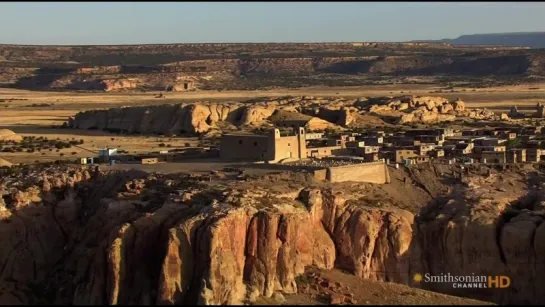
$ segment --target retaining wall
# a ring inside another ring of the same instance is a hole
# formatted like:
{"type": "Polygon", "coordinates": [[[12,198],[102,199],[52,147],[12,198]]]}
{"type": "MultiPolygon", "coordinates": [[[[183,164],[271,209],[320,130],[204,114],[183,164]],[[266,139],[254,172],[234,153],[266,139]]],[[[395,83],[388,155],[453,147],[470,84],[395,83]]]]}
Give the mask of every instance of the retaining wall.
{"type": "Polygon", "coordinates": [[[324,181],[327,179],[327,170],[325,169],[318,169],[313,171],[314,178],[317,180],[324,181]]]}
{"type": "Polygon", "coordinates": [[[327,168],[327,180],[334,182],[354,181],[359,182],[364,182],[382,184],[390,182],[390,177],[386,163],[380,162],[370,162],[368,163],[364,163],[351,165],[332,167],[327,168]]]}

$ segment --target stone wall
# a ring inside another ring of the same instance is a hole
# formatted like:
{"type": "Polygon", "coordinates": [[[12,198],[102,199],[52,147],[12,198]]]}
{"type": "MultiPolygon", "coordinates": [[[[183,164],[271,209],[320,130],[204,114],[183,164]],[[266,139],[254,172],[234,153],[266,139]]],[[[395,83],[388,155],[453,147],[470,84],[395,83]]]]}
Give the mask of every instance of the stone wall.
{"type": "Polygon", "coordinates": [[[325,169],[318,169],[313,171],[315,181],[316,180],[324,181],[327,180],[327,170],[325,169]]]}
{"type": "Polygon", "coordinates": [[[334,182],[352,181],[373,183],[382,184],[390,182],[390,176],[386,165],[382,162],[371,162],[365,163],[351,165],[332,167],[327,168],[327,180],[334,182]]]}
{"type": "Polygon", "coordinates": [[[235,134],[231,135],[223,135],[220,144],[220,158],[223,160],[234,160],[257,161],[274,160],[274,152],[271,152],[269,143],[269,139],[267,136],[257,135],[238,135],[235,134]]]}
{"type": "Polygon", "coordinates": [[[141,164],[154,164],[158,163],[158,158],[144,158],[141,160],[141,164]]]}

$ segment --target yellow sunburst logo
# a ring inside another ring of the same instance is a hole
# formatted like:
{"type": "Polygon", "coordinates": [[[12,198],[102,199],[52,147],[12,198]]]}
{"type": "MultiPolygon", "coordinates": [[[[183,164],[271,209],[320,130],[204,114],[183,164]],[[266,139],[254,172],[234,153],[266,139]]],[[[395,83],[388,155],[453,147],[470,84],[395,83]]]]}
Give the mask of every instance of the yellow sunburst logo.
{"type": "Polygon", "coordinates": [[[421,282],[423,278],[423,276],[421,274],[417,273],[413,276],[413,281],[417,282],[421,282]]]}

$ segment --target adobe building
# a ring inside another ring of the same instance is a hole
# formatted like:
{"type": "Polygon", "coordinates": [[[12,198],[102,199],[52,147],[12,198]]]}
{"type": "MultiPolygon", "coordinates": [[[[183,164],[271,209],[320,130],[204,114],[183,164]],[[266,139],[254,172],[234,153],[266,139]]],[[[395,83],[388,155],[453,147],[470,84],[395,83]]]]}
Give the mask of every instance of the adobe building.
{"type": "Polygon", "coordinates": [[[405,160],[417,157],[419,156],[415,150],[413,149],[397,149],[399,150],[395,150],[395,162],[398,163],[403,163],[405,160]]]}
{"type": "Polygon", "coordinates": [[[537,163],[541,161],[542,153],[543,155],[542,149],[536,148],[527,148],[526,151],[526,161],[528,162],[537,163]]]}
{"type": "Polygon", "coordinates": [[[526,156],[526,149],[512,149],[508,151],[507,150],[507,155],[506,157],[507,163],[523,163],[527,161],[526,156]]]}
{"type": "Polygon", "coordinates": [[[484,163],[499,163],[501,164],[506,163],[506,152],[504,151],[483,151],[481,154],[481,162],[484,163]]]}
{"type": "Polygon", "coordinates": [[[104,162],[108,162],[115,156],[117,156],[117,148],[105,148],[99,150],[99,159],[104,162]]]}
{"type": "Polygon", "coordinates": [[[273,129],[267,135],[245,134],[224,134],[221,139],[220,144],[220,159],[225,160],[263,161],[273,163],[284,161],[290,161],[306,159],[307,155],[305,132],[305,128],[295,128],[293,135],[282,136],[279,129],[273,129]]]}
{"type": "Polygon", "coordinates": [[[538,102],[536,106],[536,112],[535,117],[540,118],[545,118],[545,106],[538,102]]]}
{"type": "Polygon", "coordinates": [[[166,91],[173,92],[181,92],[193,90],[196,88],[196,83],[192,80],[183,80],[178,82],[178,83],[173,85],[169,85],[166,87],[166,91]]]}

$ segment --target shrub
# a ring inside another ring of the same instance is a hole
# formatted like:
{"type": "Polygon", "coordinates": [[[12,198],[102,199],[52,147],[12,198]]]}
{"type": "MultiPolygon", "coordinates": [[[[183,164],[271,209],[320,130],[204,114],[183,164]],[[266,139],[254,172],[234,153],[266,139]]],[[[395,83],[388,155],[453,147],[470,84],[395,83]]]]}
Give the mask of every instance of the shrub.
{"type": "Polygon", "coordinates": [[[64,157],[64,153],[60,153],[61,158],[63,155],[64,157]]]}
{"type": "Polygon", "coordinates": [[[165,147],[165,144],[163,143],[161,143],[157,146],[161,147],[165,147]]]}

